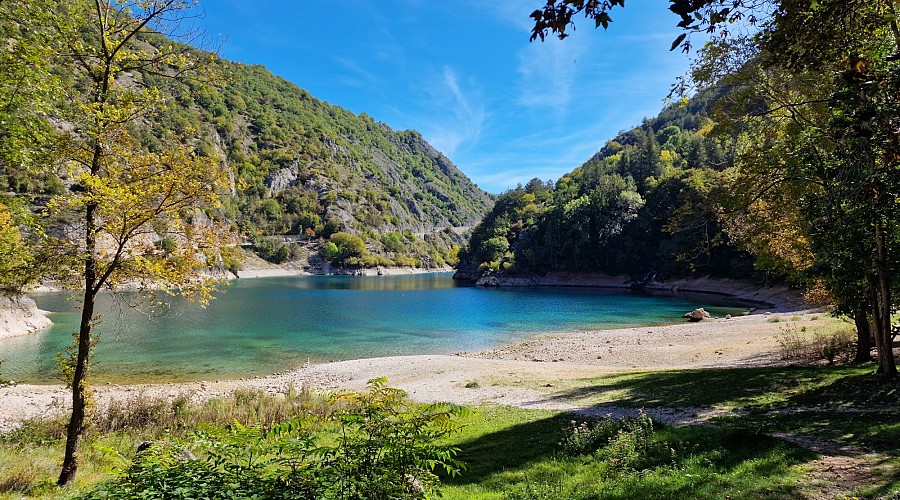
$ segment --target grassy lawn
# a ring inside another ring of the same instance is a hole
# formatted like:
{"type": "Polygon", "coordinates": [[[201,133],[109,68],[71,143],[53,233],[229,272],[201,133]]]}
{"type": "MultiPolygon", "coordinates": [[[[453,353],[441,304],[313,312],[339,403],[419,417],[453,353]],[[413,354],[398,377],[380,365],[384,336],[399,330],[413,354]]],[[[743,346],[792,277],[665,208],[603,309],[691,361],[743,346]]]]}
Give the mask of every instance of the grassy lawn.
{"type": "MultiPolygon", "coordinates": [[[[577,398],[580,405],[606,404],[639,408],[717,408],[736,412],[713,420],[714,426],[630,427],[634,422],[621,425],[589,446],[572,447],[585,436],[598,436],[600,424],[581,424],[586,420],[564,413],[485,405],[463,420],[466,427],[443,442],[458,447],[467,468],[460,476],[442,478],[444,499],[735,498],[794,498],[802,495],[803,482],[817,454],[773,435],[797,436],[878,453],[879,473],[855,492],[865,497],[892,497],[900,491],[900,387],[874,384],[871,367],[791,367],[783,368],[722,369],[634,372],[554,384],[555,398],[577,398]],[[575,425],[589,430],[587,434],[573,432],[575,425]]],[[[63,498],[111,477],[132,458],[137,443],[150,439],[178,439],[189,434],[201,421],[224,425],[234,419],[245,423],[282,421],[297,407],[312,408],[320,403],[299,392],[278,398],[246,392],[228,400],[213,400],[196,407],[184,402],[146,402],[142,408],[117,408],[96,424],[83,441],[84,463],[75,486],[61,491],[53,486],[62,452],[61,422],[36,422],[0,438],[0,498],[63,498]],[[152,417],[160,412],[174,415],[170,421],[152,417]],[[172,405],[171,412],[155,405],[172,405]]]]}
{"type": "Polygon", "coordinates": [[[783,498],[795,496],[800,470],[797,466],[814,458],[814,454],[784,441],[742,429],[730,430],[702,427],[667,427],[655,425],[646,447],[633,464],[622,466],[633,451],[627,446],[611,450],[602,448],[590,453],[568,453],[561,444],[571,423],[571,415],[506,408],[489,407],[481,410],[454,440],[462,451],[461,457],[470,467],[463,475],[446,480],[443,496],[448,499],[527,499],[660,498],[783,498]]]}

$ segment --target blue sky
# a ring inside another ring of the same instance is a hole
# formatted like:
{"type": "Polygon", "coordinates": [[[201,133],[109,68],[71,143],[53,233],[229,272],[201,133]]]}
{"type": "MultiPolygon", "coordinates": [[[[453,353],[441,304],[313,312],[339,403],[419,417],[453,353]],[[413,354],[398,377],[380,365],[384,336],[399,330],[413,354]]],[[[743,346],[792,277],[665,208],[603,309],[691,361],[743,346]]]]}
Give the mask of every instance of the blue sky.
{"type": "Polygon", "coordinates": [[[614,22],[607,31],[593,29],[592,24],[583,21],[568,39],[528,42],[531,24],[528,15],[544,0],[349,0],[342,2],[299,0],[200,0],[206,16],[200,21],[210,35],[225,37],[219,55],[231,60],[260,65],[310,91],[314,96],[358,113],[364,113],[397,129],[416,129],[483,189],[497,193],[535,177],[552,180],[580,165],[620,130],[627,129],[658,113],[672,82],[687,69],[689,56],[668,50],[677,33],[677,18],[667,10],[668,0],[629,0],[625,9],[613,12],[614,22]]]}

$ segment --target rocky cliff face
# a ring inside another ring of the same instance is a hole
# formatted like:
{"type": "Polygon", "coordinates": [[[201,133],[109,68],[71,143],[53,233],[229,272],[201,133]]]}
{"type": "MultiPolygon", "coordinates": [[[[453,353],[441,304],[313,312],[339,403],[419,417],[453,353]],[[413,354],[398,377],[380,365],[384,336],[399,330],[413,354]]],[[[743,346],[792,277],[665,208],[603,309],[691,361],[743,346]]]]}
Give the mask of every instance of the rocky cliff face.
{"type": "MultiPolygon", "coordinates": [[[[120,83],[131,84],[138,82],[161,91],[167,104],[149,120],[135,125],[133,134],[148,150],[162,150],[179,141],[187,141],[198,155],[220,160],[231,182],[231,196],[225,196],[223,208],[209,216],[229,220],[244,242],[251,245],[257,253],[273,262],[270,242],[296,241],[323,242],[339,231],[362,237],[368,253],[380,264],[407,267],[439,267],[455,262],[456,247],[464,245],[467,233],[493,204],[493,196],[480,189],[415,130],[397,131],[363,113],[357,114],[316,98],[296,84],[276,76],[263,67],[230,62],[201,51],[187,50],[187,56],[203,59],[202,68],[215,78],[192,78],[177,82],[151,72],[133,71],[120,83]]],[[[40,179],[28,179],[39,190],[66,189],[66,180],[54,177],[42,184],[40,179]]],[[[151,45],[177,43],[154,35],[142,41],[151,45]]],[[[52,233],[70,237],[64,227],[50,228],[52,233]]],[[[0,187],[6,184],[3,172],[0,168],[0,187]]]]}
{"type": "Polygon", "coordinates": [[[45,316],[45,312],[40,310],[32,299],[24,295],[8,296],[0,294],[0,339],[8,337],[30,334],[52,325],[52,321],[45,316]]]}
{"type": "Polygon", "coordinates": [[[339,231],[362,236],[370,253],[398,263],[414,260],[422,266],[443,266],[451,247],[464,245],[467,230],[475,225],[493,204],[493,196],[480,189],[445,156],[431,146],[416,130],[397,131],[365,114],[357,114],[317,99],[295,84],[275,76],[262,67],[215,60],[214,69],[228,77],[228,84],[196,86],[189,81],[172,97],[176,104],[164,111],[146,136],[149,144],[161,141],[167,130],[184,128],[182,122],[201,132],[196,149],[201,153],[220,156],[235,180],[236,196],[229,217],[252,242],[278,235],[293,235],[313,242],[339,231]],[[405,241],[395,244],[398,237],[405,241]]]}

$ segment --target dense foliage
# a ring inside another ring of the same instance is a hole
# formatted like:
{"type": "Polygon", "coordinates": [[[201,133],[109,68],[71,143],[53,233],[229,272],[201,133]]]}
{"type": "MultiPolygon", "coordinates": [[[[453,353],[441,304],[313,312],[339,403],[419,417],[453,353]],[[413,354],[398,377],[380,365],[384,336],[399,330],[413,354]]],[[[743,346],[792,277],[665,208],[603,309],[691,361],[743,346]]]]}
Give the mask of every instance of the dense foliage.
{"type": "Polygon", "coordinates": [[[709,115],[717,95],[709,94],[669,106],[658,116],[610,141],[586,163],[553,183],[544,183],[537,179],[501,195],[492,210],[474,231],[460,265],[473,267],[476,275],[498,271],[540,274],[551,271],[571,271],[629,275],[637,279],[680,277],[698,273],[717,276],[746,277],[754,273],[751,256],[735,247],[719,222],[718,192],[724,190],[733,147],[732,141],[712,134],[714,123],[709,115]]]}
{"type": "MultiPolygon", "coordinates": [[[[230,62],[181,42],[198,43],[203,39],[193,30],[174,41],[151,31],[136,33],[134,46],[178,55],[178,64],[203,70],[172,79],[181,72],[169,59],[127,66],[115,82],[125,88],[159,93],[154,98],[166,104],[130,132],[149,153],[158,154],[180,141],[187,141],[193,154],[221,164],[231,181],[230,195],[223,198],[225,214],[247,245],[257,249],[264,258],[285,260],[310,253],[266,248],[273,235],[291,235],[290,244],[304,243],[317,253],[332,234],[342,231],[361,237],[374,259],[358,265],[444,266],[451,262],[467,228],[474,225],[491,203],[491,196],[481,190],[416,131],[395,131],[365,114],[358,115],[325,102],[261,67],[230,62]],[[402,234],[404,245],[392,245],[393,233],[402,234]]],[[[11,45],[10,62],[0,74],[0,86],[6,89],[0,115],[4,125],[0,135],[0,191],[41,202],[48,196],[66,191],[74,182],[58,160],[58,132],[69,125],[72,103],[66,104],[64,89],[85,90],[84,70],[70,65],[63,57],[53,57],[54,45],[61,42],[53,30],[53,9],[46,9],[47,18],[13,1],[0,12],[0,31],[6,37],[24,42],[11,45]]]]}
{"type": "Polygon", "coordinates": [[[162,443],[145,446],[119,478],[94,490],[86,498],[190,499],[195,498],[323,499],[402,499],[425,498],[440,485],[436,470],[451,476],[457,474],[463,465],[454,458],[458,448],[437,444],[437,440],[459,431],[458,417],[469,414],[464,408],[450,404],[414,405],[407,400],[403,391],[387,387],[385,378],[371,381],[366,393],[342,392],[332,394],[326,403],[332,412],[326,416],[309,414],[268,426],[244,425],[236,421],[226,428],[209,426],[195,435],[191,447],[202,459],[192,459],[184,445],[162,443]]]}
{"type": "MultiPolygon", "coordinates": [[[[173,105],[159,116],[155,132],[143,138],[152,148],[168,130],[196,130],[196,149],[202,154],[221,158],[233,173],[238,192],[232,202],[229,214],[247,242],[261,243],[269,235],[295,235],[301,240],[317,241],[342,231],[361,237],[370,253],[384,257],[380,264],[430,266],[445,265],[450,248],[461,243],[461,238],[454,229],[473,225],[490,204],[490,196],[475,185],[416,131],[396,131],[364,114],[359,115],[318,100],[292,83],[275,76],[263,67],[242,65],[212,57],[210,68],[222,77],[218,82],[186,82],[170,89],[173,105]],[[391,246],[388,234],[399,232],[413,237],[404,247],[391,246]]],[[[209,57],[200,52],[194,57],[209,57]]]]}
{"type": "MultiPolygon", "coordinates": [[[[743,199],[744,220],[731,232],[760,257],[760,263],[814,282],[837,304],[836,312],[854,317],[858,333],[857,361],[868,361],[870,341],[875,343],[880,379],[897,379],[892,318],[899,304],[900,245],[897,194],[900,190],[900,143],[897,139],[900,110],[900,14],[894,0],[670,0],[670,10],[680,16],[683,33],[673,41],[672,48],[690,48],[689,35],[702,32],[721,35],[701,49],[692,74],[675,88],[718,86],[733,89],[719,116],[743,131],[743,141],[734,156],[735,176],[739,181],[731,193],[743,199]]],[[[533,39],[553,33],[564,39],[576,13],[581,13],[608,28],[611,10],[625,7],[622,1],[549,0],[534,15],[533,39]]]]}

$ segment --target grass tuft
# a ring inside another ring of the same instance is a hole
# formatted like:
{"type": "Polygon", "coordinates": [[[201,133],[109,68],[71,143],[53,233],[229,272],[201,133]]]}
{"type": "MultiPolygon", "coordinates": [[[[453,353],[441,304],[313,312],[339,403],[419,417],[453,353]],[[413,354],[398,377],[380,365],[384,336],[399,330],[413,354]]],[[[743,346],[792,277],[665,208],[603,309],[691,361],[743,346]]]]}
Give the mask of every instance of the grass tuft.
{"type": "Polygon", "coordinates": [[[842,328],[829,332],[816,331],[809,335],[805,326],[798,329],[783,329],[776,337],[779,347],[779,353],[782,360],[793,361],[798,361],[810,363],[825,360],[829,365],[836,362],[849,363],[855,355],[855,346],[856,336],[849,328],[842,328]]]}

